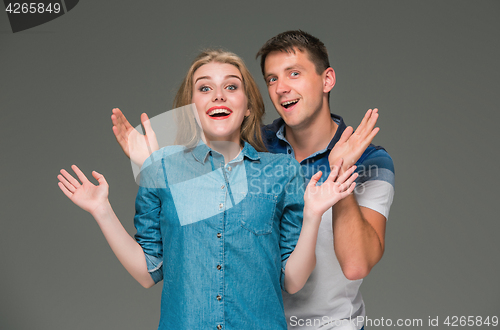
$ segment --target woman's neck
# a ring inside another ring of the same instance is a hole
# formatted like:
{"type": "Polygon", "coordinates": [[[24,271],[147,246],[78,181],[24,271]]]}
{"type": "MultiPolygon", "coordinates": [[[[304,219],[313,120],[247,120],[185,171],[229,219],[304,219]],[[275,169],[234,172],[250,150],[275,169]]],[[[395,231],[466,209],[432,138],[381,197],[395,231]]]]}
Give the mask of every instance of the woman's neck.
{"type": "Polygon", "coordinates": [[[206,144],[212,149],[223,155],[226,164],[238,156],[242,149],[241,145],[238,143],[233,142],[229,141],[207,141],[206,144]]]}

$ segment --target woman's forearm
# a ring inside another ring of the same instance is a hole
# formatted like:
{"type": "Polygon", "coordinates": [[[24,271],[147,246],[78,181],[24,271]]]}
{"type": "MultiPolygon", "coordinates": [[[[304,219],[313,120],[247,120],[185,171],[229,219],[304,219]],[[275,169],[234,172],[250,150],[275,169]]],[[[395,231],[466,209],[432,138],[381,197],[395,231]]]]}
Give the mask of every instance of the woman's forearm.
{"type": "Polygon", "coordinates": [[[311,215],[304,210],[303,224],[299,238],[296,247],[289,257],[285,270],[285,288],[288,293],[293,294],[299,291],[303,287],[316,265],[316,259],[315,250],[319,227],[321,220],[321,216],[311,215]]]}
{"type": "Polygon", "coordinates": [[[125,268],[143,287],[147,288],[151,287],[155,284],[147,270],[146,260],[142,248],[127,232],[117,217],[108,201],[96,209],[92,213],[106,239],[112,250],[120,262],[125,268]]]}

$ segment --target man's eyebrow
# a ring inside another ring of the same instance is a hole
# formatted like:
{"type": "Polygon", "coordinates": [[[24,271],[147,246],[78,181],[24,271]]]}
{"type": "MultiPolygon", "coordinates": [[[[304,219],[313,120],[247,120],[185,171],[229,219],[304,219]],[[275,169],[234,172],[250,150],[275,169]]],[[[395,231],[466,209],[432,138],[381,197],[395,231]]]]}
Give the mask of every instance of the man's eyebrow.
{"type": "Polygon", "coordinates": [[[293,65],[286,68],[285,67],[285,71],[287,71],[295,69],[305,69],[302,65],[298,64],[295,64],[293,65]]]}
{"type": "MultiPolygon", "coordinates": [[[[299,64],[294,64],[290,66],[285,68],[284,71],[288,71],[296,69],[300,69],[305,70],[305,69],[306,68],[299,64]]],[[[275,73],[265,73],[264,75],[264,79],[266,80],[271,76],[276,75],[275,73]]]]}
{"type": "MultiPolygon", "coordinates": [[[[236,78],[240,80],[240,81],[242,80],[239,76],[235,75],[228,75],[223,78],[226,80],[230,78],[236,78]]],[[[212,78],[209,76],[201,76],[196,79],[195,83],[200,80],[205,79],[209,80],[212,78]]]]}

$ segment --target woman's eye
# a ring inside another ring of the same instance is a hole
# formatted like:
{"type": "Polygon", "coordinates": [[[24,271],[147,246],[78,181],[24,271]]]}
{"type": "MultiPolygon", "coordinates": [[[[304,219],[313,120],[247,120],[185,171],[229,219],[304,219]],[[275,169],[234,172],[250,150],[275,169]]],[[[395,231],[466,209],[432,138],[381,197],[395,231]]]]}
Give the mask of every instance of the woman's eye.
{"type": "Polygon", "coordinates": [[[207,86],[203,86],[198,89],[202,92],[207,92],[211,89],[207,86]]]}
{"type": "Polygon", "coordinates": [[[230,85],[226,87],[227,89],[232,90],[236,90],[237,88],[237,86],[235,85],[230,85]]]}

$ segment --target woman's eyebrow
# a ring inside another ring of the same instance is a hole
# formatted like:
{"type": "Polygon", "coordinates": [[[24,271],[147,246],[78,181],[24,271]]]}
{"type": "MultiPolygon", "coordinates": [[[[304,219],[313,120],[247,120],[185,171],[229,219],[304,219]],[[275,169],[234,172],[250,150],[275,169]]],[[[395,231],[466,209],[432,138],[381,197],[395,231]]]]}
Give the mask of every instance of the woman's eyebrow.
{"type": "MultiPolygon", "coordinates": [[[[240,81],[242,80],[239,76],[235,75],[226,75],[224,79],[226,80],[230,78],[236,78],[240,80],[240,81]]],[[[212,78],[209,76],[201,76],[196,79],[195,84],[200,80],[205,79],[209,80],[212,78]]]]}

